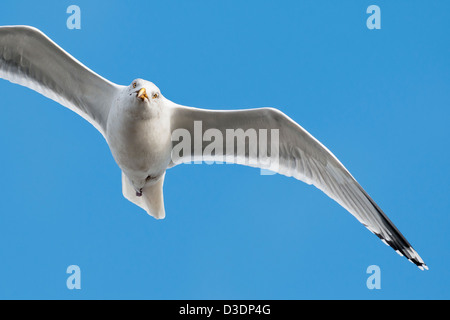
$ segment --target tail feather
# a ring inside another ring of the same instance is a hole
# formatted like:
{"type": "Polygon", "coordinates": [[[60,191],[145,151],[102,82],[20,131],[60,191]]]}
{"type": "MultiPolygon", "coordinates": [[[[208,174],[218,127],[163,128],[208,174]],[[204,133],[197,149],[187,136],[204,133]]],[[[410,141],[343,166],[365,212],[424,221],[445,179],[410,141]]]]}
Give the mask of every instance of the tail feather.
{"type": "Polygon", "coordinates": [[[125,198],[143,209],[151,216],[157,219],[165,219],[165,212],[163,194],[163,186],[165,174],[155,183],[149,186],[145,186],[142,190],[142,196],[137,196],[135,190],[123,172],[122,173],[122,191],[125,198]]]}

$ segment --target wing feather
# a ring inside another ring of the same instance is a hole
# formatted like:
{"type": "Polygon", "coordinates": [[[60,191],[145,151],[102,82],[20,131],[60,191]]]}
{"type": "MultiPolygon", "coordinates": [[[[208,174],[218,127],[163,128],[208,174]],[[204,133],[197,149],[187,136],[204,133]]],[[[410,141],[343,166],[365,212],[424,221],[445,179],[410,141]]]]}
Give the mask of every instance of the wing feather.
{"type": "Polygon", "coordinates": [[[9,81],[29,88],[59,103],[75,112],[87,120],[104,135],[110,107],[118,91],[119,86],[103,78],[86,67],[66,52],[39,30],[28,26],[2,26],[0,30],[0,77],[9,81]]]}
{"type": "MultiPolygon", "coordinates": [[[[201,121],[203,132],[211,128],[218,129],[224,138],[224,144],[226,144],[226,129],[256,129],[279,129],[279,165],[275,166],[260,159],[251,159],[250,153],[246,152],[244,157],[239,158],[234,154],[227,154],[227,161],[250,166],[273,170],[279,173],[314,185],[342,206],[373,233],[399,253],[407,258],[421,269],[427,269],[426,265],[409,243],[385,214],[347,170],[330,151],[304,129],[287,116],[278,110],[270,108],[266,108],[232,111],[215,111],[186,107],[177,105],[173,110],[172,121],[172,131],[178,129],[186,129],[194,138],[194,121],[201,121]]],[[[203,155],[192,147],[191,154],[187,153],[181,157],[180,162],[188,162],[201,159],[203,155]]],[[[202,151],[210,141],[204,141],[202,151]]],[[[249,140],[244,140],[247,145],[249,140]]],[[[268,140],[269,146],[272,141],[268,140]]],[[[232,150],[235,153],[237,148],[232,150]]]]}

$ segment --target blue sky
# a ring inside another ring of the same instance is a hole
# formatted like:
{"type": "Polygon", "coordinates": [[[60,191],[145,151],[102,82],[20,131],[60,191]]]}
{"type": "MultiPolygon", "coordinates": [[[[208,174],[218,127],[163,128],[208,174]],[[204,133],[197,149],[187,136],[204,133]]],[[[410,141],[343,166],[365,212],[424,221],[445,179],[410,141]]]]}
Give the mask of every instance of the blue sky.
{"type": "Polygon", "coordinates": [[[429,266],[429,272],[422,272],[379,241],[340,206],[313,187],[284,176],[261,176],[257,169],[231,165],[183,165],[167,171],[164,189],[167,219],[158,222],[122,197],[120,173],[103,138],[90,124],[58,104],[26,88],[0,80],[0,134],[2,177],[0,188],[0,298],[57,299],[449,299],[450,238],[448,157],[450,81],[448,2],[401,1],[204,1],[149,1],[133,4],[123,1],[12,1],[1,4],[0,25],[26,24],[37,27],[84,64],[115,83],[127,85],[137,77],[153,81],[168,99],[185,105],[215,109],[235,109],[267,106],[281,109],[328,147],[342,162],[403,233],[429,266]],[[366,8],[373,3],[381,7],[381,30],[366,29],[366,8]],[[66,29],[67,7],[75,3],[81,8],[81,30],[66,29]],[[67,290],[67,266],[78,265],[81,269],[81,290],[67,290]],[[377,264],[381,270],[381,290],[368,290],[366,268],[377,264]]]}

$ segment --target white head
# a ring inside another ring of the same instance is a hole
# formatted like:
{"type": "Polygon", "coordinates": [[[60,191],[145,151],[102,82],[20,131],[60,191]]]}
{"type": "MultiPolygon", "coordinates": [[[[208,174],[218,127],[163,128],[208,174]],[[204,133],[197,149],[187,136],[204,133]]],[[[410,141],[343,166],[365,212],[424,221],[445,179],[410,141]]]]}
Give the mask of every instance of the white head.
{"type": "Polygon", "coordinates": [[[127,88],[127,100],[130,101],[134,111],[137,113],[150,116],[159,114],[162,108],[162,105],[165,100],[160,91],[158,87],[151,82],[141,79],[135,79],[127,88]]]}

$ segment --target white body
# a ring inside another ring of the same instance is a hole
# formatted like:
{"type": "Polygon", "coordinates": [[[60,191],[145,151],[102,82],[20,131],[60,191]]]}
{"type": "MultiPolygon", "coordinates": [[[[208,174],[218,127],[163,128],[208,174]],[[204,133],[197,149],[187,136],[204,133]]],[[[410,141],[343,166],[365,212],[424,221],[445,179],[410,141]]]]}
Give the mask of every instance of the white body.
{"type": "MultiPolygon", "coordinates": [[[[159,92],[158,103],[152,99],[136,99],[135,88],[123,87],[112,105],[108,116],[106,134],[106,139],[117,163],[137,191],[146,186],[153,184],[162,177],[170,162],[171,141],[170,118],[170,108],[166,107],[166,103],[159,92]]],[[[151,88],[149,91],[156,93],[157,89],[153,84],[143,80],[137,80],[136,89],[140,89],[144,85],[151,88]]]]}

